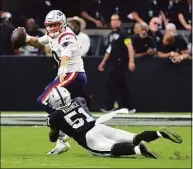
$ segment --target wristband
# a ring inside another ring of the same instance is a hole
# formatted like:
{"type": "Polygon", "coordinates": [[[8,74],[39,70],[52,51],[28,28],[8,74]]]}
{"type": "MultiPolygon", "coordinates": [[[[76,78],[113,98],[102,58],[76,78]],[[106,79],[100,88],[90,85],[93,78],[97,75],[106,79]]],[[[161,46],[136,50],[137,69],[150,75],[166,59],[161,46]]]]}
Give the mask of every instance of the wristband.
{"type": "Polygon", "coordinates": [[[58,75],[62,75],[60,74],[66,75],[67,71],[67,70],[64,66],[60,66],[62,67],[59,67],[58,71],[58,75]]]}
{"type": "Polygon", "coordinates": [[[29,42],[31,38],[32,37],[27,34],[26,37],[25,42],[29,42]]]}

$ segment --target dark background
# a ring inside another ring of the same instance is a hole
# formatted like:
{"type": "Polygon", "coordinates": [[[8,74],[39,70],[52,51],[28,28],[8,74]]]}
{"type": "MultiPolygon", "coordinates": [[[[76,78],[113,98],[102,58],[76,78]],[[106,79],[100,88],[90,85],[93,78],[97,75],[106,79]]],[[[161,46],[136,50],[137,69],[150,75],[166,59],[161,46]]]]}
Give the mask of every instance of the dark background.
{"type": "MultiPolygon", "coordinates": [[[[12,13],[13,19],[13,24],[16,26],[23,26],[25,23],[25,19],[28,18],[32,17],[36,20],[37,24],[41,27],[44,27],[44,20],[46,15],[49,11],[54,9],[58,9],[64,12],[66,16],[66,17],[70,17],[75,16],[75,15],[80,16],[82,10],[88,7],[89,4],[91,0],[48,0],[51,2],[51,6],[47,6],[45,3],[45,0],[2,0],[2,10],[5,11],[12,13]]],[[[105,11],[105,14],[110,16],[106,17],[109,18],[112,13],[112,11],[108,10],[115,6],[119,6],[120,11],[121,19],[128,22],[128,19],[126,18],[127,14],[131,12],[136,2],[132,0],[132,4],[130,0],[103,0],[105,4],[104,8],[101,10],[105,11]]],[[[143,1],[147,1],[149,0],[145,0],[143,1]]]]}
{"type": "MultiPolygon", "coordinates": [[[[137,70],[133,73],[128,72],[129,81],[128,82],[128,86],[133,104],[138,112],[191,112],[192,106],[192,81],[191,60],[187,60],[180,64],[172,64],[168,59],[150,58],[142,59],[136,61],[137,70]]],[[[55,78],[57,69],[53,58],[39,57],[31,57],[3,56],[0,57],[1,71],[1,86],[0,90],[1,96],[1,110],[18,111],[33,111],[42,110],[40,105],[36,104],[36,99],[44,90],[45,86],[55,78]]],[[[88,78],[87,92],[92,99],[91,102],[91,111],[99,111],[100,108],[104,107],[104,102],[106,97],[105,84],[108,74],[113,68],[109,63],[106,72],[100,72],[96,69],[102,58],[89,58],[84,58],[85,67],[88,78]]]]}

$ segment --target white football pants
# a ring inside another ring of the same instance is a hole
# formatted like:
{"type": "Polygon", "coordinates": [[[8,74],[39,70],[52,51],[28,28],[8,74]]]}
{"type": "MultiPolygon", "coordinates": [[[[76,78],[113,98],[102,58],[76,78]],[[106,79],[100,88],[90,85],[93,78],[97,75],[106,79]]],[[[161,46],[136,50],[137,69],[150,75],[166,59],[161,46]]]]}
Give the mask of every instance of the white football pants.
{"type": "Polygon", "coordinates": [[[133,141],[133,139],[136,134],[128,132],[123,130],[117,129],[107,126],[103,124],[98,124],[86,133],[86,141],[88,149],[93,155],[100,156],[111,156],[111,150],[114,144],[117,143],[125,142],[132,143],[133,141]]]}

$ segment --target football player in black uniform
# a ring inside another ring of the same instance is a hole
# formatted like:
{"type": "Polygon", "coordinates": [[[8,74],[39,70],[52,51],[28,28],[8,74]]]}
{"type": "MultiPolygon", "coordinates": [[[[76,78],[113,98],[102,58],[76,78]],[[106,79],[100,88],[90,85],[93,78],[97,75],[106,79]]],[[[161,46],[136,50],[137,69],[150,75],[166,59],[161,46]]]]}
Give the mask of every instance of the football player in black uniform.
{"type": "MultiPolygon", "coordinates": [[[[48,116],[47,120],[47,124],[50,128],[50,141],[54,142],[58,139],[60,131],[66,134],[70,137],[74,139],[79,145],[86,149],[94,155],[103,156],[113,156],[115,157],[125,155],[129,155],[140,154],[146,157],[157,158],[155,154],[150,150],[146,146],[142,141],[150,142],[157,139],[161,137],[168,139],[176,143],[182,143],[182,139],[178,134],[167,129],[163,129],[159,131],[145,131],[139,134],[132,133],[110,127],[96,122],[98,121],[94,119],[87,107],[85,99],[79,97],[71,100],[70,94],[65,88],[61,87],[57,87],[52,89],[49,98],[50,105],[56,110],[48,116]]],[[[52,153],[58,151],[56,146],[52,153]]]]}

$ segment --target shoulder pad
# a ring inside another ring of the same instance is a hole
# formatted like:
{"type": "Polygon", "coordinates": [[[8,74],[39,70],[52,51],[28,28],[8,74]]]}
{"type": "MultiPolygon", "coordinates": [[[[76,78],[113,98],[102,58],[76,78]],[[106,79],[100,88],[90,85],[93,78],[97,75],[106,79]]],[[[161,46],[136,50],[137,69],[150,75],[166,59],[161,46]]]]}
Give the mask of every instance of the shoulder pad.
{"type": "Polygon", "coordinates": [[[58,41],[59,45],[62,41],[68,41],[72,38],[75,38],[77,41],[76,35],[73,33],[69,32],[65,32],[63,33],[59,36],[58,41]]]}

